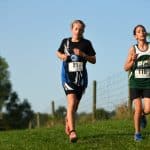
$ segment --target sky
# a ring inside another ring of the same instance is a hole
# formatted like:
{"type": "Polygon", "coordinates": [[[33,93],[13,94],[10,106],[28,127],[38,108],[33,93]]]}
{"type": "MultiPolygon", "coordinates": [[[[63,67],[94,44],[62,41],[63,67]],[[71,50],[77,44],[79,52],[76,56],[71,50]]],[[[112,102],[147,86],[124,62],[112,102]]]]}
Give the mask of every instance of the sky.
{"type": "Polygon", "coordinates": [[[146,27],[147,31],[150,31],[150,21],[149,16],[150,0],[92,0],[47,0],[0,0],[0,55],[5,58],[9,65],[10,77],[13,87],[13,91],[17,92],[21,100],[27,99],[35,112],[42,112],[51,113],[51,103],[54,99],[56,107],[60,105],[66,105],[65,95],[62,87],[60,78],[61,66],[61,61],[56,56],[56,52],[60,45],[62,39],[71,36],[70,27],[71,22],[76,19],[82,19],[86,25],[84,37],[90,40],[96,52],[97,63],[93,65],[87,62],[87,66],[89,78],[89,85],[94,81],[92,80],[100,81],[105,79],[106,77],[118,72],[123,71],[123,67],[129,48],[136,42],[132,33],[134,27],[138,24],[142,24],[146,27]]]}

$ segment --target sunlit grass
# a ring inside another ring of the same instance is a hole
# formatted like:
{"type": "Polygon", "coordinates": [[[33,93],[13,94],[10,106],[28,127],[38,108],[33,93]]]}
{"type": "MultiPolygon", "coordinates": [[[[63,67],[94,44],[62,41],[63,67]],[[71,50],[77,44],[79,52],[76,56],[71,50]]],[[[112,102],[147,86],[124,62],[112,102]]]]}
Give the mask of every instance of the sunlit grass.
{"type": "Polygon", "coordinates": [[[0,150],[57,150],[61,149],[59,150],[65,149],[63,150],[72,149],[87,150],[92,149],[113,150],[143,150],[150,149],[150,126],[143,130],[142,133],[145,139],[141,142],[135,142],[133,138],[134,133],[133,124],[132,120],[111,120],[107,121],[101,121],[93,123],[82,124],[78,124],[77,128],[77,132],[79,139],[77,143],[70,143],[68,137],[65,135],[64,130],[64,126],[62,125],[57,125],[53,127],[49,128],[44,128],[28,130],[6,131],[0,133],[0,150]]]}

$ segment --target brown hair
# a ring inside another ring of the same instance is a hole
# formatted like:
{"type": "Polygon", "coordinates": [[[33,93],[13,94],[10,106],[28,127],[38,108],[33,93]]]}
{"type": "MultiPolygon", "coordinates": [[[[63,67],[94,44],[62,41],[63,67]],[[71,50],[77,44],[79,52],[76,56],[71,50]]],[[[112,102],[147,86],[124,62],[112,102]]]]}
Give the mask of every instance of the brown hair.
{"type": "Polygon", "coordinates": [[[75,23],[79,23],[83,26],[83,30],[86,26],[85,23],[81,20],[74,20],[71,24],[71,28],[73,28],[73,26],[75,23]]]}
{"type": "Polygon", "coordinates": [[[143,28],[146,33],[147,33],[146,29],[143,25],[139,24],[140,25],[135,26],[133,31],[133,35],[136,35],[136,29],[139,27],[143,28]]]}

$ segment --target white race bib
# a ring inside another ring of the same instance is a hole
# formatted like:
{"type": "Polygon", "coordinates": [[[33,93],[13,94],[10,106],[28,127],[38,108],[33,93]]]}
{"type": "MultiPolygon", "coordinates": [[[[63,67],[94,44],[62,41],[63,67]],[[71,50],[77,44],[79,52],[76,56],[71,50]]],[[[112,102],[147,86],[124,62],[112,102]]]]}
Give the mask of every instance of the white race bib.
{"type": "Polygon", "coordinates": [[[69,72],[72,72],[83,71],[83,62],[71,62],[67,64],[69,65],[68,66],[69,72]]]}
{"type": "Polygon", "coordinates": [[[150,78],[150,69],[136,69],[135,72],[135,78],[150,78]]]}

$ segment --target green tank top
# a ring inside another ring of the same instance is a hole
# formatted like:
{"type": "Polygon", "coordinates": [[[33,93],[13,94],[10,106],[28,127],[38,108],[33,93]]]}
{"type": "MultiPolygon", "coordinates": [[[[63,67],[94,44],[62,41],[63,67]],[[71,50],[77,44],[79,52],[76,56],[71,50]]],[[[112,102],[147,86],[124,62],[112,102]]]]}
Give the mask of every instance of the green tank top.
{"type": "Polygon", "coordinates": [[[136,60],[129,74],[129,84],[130,88],[148,89],[150,89],[150,42],[148,45],[148,50],[144,52],[140,51],[137,46],[138,45],[134,45],[136,54],[138,55],[136,60]]]}

